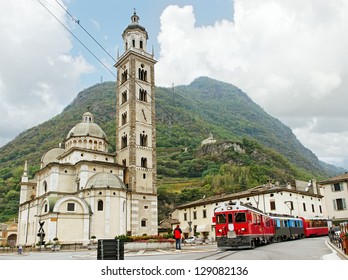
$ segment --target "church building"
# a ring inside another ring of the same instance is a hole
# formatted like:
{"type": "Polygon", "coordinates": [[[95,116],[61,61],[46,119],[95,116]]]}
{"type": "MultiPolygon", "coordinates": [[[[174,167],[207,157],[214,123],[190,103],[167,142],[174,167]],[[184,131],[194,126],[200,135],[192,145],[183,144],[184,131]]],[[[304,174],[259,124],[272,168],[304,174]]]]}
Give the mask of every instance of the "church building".
{"type": "Polygon", "coordinates": [[[87,112],[82,116],[82,120],[67,133],[63,147],[54,148],[46,152],[41,159],[41,167],[32,180],[28,178],[28,168],[26,162],[21,183],[17,244],[32,245],[41,241],[48,242],[58,239],[62,243],[77,243],[88,244],[93,236],[99,239],[113,238],[119,235],[152,235],[157,234],[158,223],[157,218],[156,158],[155,88],[154,55],[146,52],[148,36],[146,29],[140,25],[138,16],[135,11],[131,18],[131,22],[123,32],[124,52],[118,59],[115,65],[117,70],[116,93],[116,153],[109,153],[107,136],[99,125],[95,123],[94,116],[91,112],[87,112]]]}

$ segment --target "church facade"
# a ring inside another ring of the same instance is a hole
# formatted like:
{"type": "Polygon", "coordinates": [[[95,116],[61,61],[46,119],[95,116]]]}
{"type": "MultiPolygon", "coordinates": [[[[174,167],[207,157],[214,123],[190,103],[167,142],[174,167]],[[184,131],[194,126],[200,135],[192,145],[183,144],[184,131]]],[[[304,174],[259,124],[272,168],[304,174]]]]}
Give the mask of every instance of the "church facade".
{"type": "Polygon", "coordinates": [[[41,167],[32,180],[29,181],[26,162],[21,184],[17,244],[32,245],[41,241],[48,242],[57,239],[62,243],[77,243],[88,244],[93,236],[99,239],[113,238],[119,235],[150,235],[157,234],[157,226],[156,151],[155,97],[154,55],[146,52],[146,47],[148,36],[147,31],[139,23],[139,18],[135,12],[131,18],[131,22],[122,34],[124,42],[124,53],[119,57],[115,66],[117,70],[116,93],[116,154],[107,152],[109,143],[106,135],[99,125],[95,123],[93,113],[87,112],[83,115],[81,122],[75,125],[68,133],[63,147],[54,148],[45,153],[41,159],[41,167]]]}

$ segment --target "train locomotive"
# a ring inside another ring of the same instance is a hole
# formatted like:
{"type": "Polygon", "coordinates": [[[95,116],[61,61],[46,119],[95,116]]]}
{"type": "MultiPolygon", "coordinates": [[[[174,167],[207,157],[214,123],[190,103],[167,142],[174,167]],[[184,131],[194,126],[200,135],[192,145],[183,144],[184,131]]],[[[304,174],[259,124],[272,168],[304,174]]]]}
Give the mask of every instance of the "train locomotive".
{"type": "Polygon", "coordinates": [[[296,217],[288,215],[267,214],[258,209],[246,204],[243,204],[239,202],[235,203],[229,203],[215,208],[213,219],[215,226],[217,246],[221,248],[232,248],[236,249],[249,248],[254,248],[260,245],[314,236],[328,235],[327,219],[321,218],[312,218],[296,217]]]}

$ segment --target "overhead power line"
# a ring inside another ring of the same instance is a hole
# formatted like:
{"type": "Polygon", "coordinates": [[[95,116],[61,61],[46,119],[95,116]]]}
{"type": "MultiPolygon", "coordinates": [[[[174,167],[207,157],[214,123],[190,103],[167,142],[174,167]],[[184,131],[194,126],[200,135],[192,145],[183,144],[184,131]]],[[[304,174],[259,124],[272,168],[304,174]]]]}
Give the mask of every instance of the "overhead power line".
{"type": "Polygon", "coordinates": [[[81,40],[71,31],[66,27],[64,23],[57,18],[40,0],[37,0],[44,8],[46,10],[65,28],[79,43],[88,50],[89,53],[96,59],[115,77],[116,77],[116,75],[96,56],[81,40]]]}
{"type": "Polygon", "coordinates": [[[116,61],[112,55],[94,38],[83,26],[80,21],[80,20],[75,19],[75,18],[61,3],[57,0],[55,0],[58,5],[71,17],[73,21],[79,25],[89,36],[95,43],[97,43],[100,48],[115,62],[117,62],[116,61]]]}
{"type": "MultiPolygon", "coordinates": [[[[118,82],[119,78],[109,69],[107,65],[100,60],[77,36],[58,18],[39,0],[37,0],[49,14],[53,17],[62,25],[64,29],[74,37],[92,56],[114,77],[115,77],[118,82]]],[[[76,19],[58,0],[54,0],[71,18],[76,24],[84,30],[87,34],[114,62],[118,62],[114,58],[85,28],[81,25],[80,20],[76,19]]],[[[154,103],[159,106],[170,119],[185,131],[187,130],[171,115],[167,112],[165,108],[155,100],[152,97],[148,92],[147,94],[154,103]]],[[[140,88],[144,90],[141,84],[140,85],[134,76],[134,78],[127,72],[128,77],[134,81],[140,88]]],[[[151,112],[151,109],[145,105],[145,108],[151,112]]],[[[188,132],[189,138],[194,139],[194,137],[190,136],[188,132]]],[[[136,97],[136,93],[134,93],[134,97],[136,97]]],[[[127,86],[128,91],[131,92],[127,86]]]]}

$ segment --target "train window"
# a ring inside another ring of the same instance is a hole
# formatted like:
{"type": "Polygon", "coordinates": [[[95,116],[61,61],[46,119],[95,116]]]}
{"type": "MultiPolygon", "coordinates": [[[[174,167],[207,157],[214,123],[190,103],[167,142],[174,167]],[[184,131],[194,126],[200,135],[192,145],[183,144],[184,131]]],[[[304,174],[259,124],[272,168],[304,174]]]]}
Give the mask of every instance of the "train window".
{"type": "Polygon", "coordinates": [[[280,228],[281,226],[280,220],[278,219],[275,220],[276,224],[276,227],[280,228]]]}
{"type": "Polygon", "coordinates": [[[286,220],[284,220],[284,227],[288,227],[288,221],[286,220]]]}
{"type": "Polygon", "coordinates": [[[246,214],[244,213],[235,213],[235,222],[238,223],[246,222],[246,214]]]}
{"type": "Polygon", "coordinates": [[[262,224],[261,223],[261,216],[257,214],[253,214],[252,219],[252,223],[258,225],[262,224]]]}
{"type": "Polygon", "coordinates": [[[232,214],[228,214],[228,223],[233,223],[232,216],[232,214]]]}
{"type": "Polygon", "coordinates": [[[225,214],[220,214],[216,216],[216,220],[217,224],[225,224],[226,222],[226,218],[225,214]]]}

